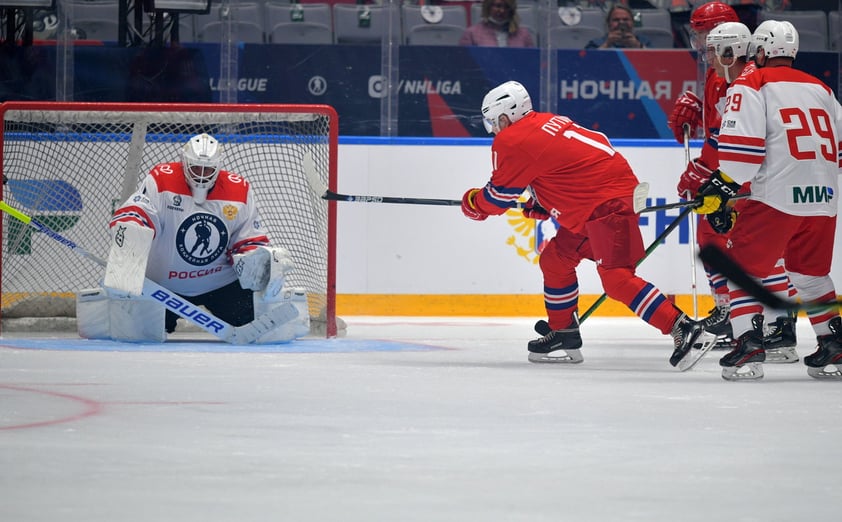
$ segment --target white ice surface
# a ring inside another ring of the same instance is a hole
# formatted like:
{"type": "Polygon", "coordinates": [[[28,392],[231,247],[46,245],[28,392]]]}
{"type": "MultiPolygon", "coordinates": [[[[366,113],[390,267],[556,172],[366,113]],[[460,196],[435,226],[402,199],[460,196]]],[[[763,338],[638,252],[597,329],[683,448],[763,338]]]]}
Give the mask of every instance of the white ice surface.
{"type": "MultiPolygon", "coordinates": [[[[809,379],[803,365],[767,365],[763,382],[723,382],[717,361],[723,352],[713,352],[692,371],[681,374],[667,364],[672,341],[639,320],[591,318],[582,326],[585,363],[576,366],[528,364],[524,343],[533,336],[531,320],[348,317],[348,337],[328,342],[345,343],[366,339],[408,343],[405,350],[307,353],[109,352],[9,348],[12,337],[0,337],[0,522],[61,522],[452,521],[639,521],[643,522],[834,521],[842,519],[842,385],[809,379]]],[[[800,356],[812,353],[815,340],[806,320],[798,321],[800,356]]]]}

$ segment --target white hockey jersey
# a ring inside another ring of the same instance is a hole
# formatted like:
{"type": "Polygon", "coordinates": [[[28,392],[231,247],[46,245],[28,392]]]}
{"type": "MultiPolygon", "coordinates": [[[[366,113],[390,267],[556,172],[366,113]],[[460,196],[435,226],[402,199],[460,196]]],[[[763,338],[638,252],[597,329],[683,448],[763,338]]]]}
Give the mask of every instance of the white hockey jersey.
{"type": "Polygon", "coordinates": [[[123,222],[132,222],[153,229],[155,233],[147,267],[147,277],[181,295],[192,296],[203,294],[229,284],[237,279],[231,260],[231,255],[248,251],[259,245],[269,245],[269,240],[259,218],[258,208],[250,184],[239,175],[222,170],[203,204],[196,204],[183,174],[183,166],[179,161],[155,166],[139,188],[114,214],[110,223],[111,228],[123,222]]]}
{"type": "Polygon", "coordinates": [[[721,171],[739,183],[751,181],[751,197],[787,214],[802,216],[835,216],[837,212],[838,182],[842,160],[840,152],[840,132],[842,128],[842,108],[830,88],[811,75],[790,67],[764,67],[752,70],[741,76],[728,88],[726,106],[720,129],[718,149],[721,171]]]}

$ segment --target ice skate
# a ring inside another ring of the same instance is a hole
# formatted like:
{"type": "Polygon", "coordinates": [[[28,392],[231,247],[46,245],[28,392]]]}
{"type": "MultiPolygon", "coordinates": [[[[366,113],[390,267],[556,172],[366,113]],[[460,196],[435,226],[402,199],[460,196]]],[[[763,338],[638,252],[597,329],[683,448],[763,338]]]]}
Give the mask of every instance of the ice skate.
{"type": "Polygon", "coordinates": [[[795,363],[799,361],[799,357],[796,350],[797,341],[794,320],[789,317],[778,317],[775,322],[770,324],[771,330],[764,338],[764,347],[766,351],[766,362],[782,364],[789,363],[795,363]]]}
{"type": "Polygon", "coordinates": [[[682,313],[676,321],[670,334],[673,338],[675,349],[669,360],[671,365],[676,367],[681,371],[686,371],[691,369],[703,358],[716,342],[716,335],[704,331],[703,321],[694,321],[682,313]],[[697,348],[698,352],[690,354],[691,348],[697,348]]]}
{"type": "Polygon", "coordinates": [[[804,358],[804,362],[807,367],[807,372],[811,377],[822,380],[842,380],[842,318],[837,317],[830,321],[831,334],[817,337],[818,345],[816,352],[804,358]]]}
{"type": "Polygon", "coordinates": [[[535,330],[543,337],[528,342],[528,361],[535,363],[563,363],[574,364],[581,363],[583,359],[580,350],[582,342],[579,330],[578,318],[574,314],[574,320],[568,328],[553,331],[547,322],[542,320],[536,323],[535,330]]]}
{"type": "Polygon", "coordinates": [[[719,360],[722,367],[722,378],[729,381],[748,380],[757,380],[763,378],[764,374],[762,364],[766,359],[766,353],[763,346],[764,341],[763,330],[763,316],[759,314],[752,318],[753,329],[743,334],[736,340],[734,349],[719,360]]]}
{"type": "Polygon", "coordinates": [[[704,330],[717,336],[716,342],[711,350],[731,350],[734,346],[734,342],[730,320],[730,308],[727,306],[717,306],[709,312],[709,316],[702,321],[704,330]]]}

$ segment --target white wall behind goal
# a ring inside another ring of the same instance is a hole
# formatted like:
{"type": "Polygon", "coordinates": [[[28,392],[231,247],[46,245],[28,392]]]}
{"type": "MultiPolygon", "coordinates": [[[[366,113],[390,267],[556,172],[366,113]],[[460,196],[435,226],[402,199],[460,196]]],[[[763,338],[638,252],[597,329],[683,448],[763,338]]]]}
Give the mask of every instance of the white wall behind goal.
{"type": "MultiPolygon", "coordinates": [[[[459,207],[347,202],[338,202],[337,294],[541,294],[542,282],[536,254],[529,246],[536,233],[516,214],[490,218],[482,223],[464,218],[459,207]]],[[[460,199],[466,188],[483,186],[491,175],[490,140],[427,140],[416,142],[409,140],[341,139],[339,150],[338,192],[347,194],[452,199],[460,199]]],[[[650,183],[652,204],[678,202],[675,186],[685,164],[685,150],[673,141],[617,141],[616,146],[629,160],[639,179],[650,183]]],[[[690,294],[692,277],[689,226],[686,221],[639,267],[639,273],[668,294],[690,294]]],[[[641,229],[647,247],[667,225],[666,216],[677,216],[680,210],[642,214],[641,229]]],[[[586,261],[579,267],[581,294],[600,294],[602,289],[592,263],[586,261]]],[[[838,289],[842,288],[842,261],[836,256],[832,273],[838,289]]],[[[700,293],[707,293],[708,287],[701,265],[697,263],[697,283],[700,293]]],[[[693,157],[699,154],[697,142],[690,152],[693,157]]],[[[842,235],[837,228],[837,245],[842,245],[842,235]]]]}

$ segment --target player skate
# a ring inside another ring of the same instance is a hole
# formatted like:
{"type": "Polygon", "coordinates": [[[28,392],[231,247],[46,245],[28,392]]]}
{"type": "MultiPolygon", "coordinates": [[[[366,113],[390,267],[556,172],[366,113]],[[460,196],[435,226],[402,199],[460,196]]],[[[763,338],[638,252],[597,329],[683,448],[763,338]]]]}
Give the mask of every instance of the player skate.
{"type": "Polygon", "coordinates": [[[730,308],[727,306],[717,306],[709,312],[709,316],[702,321],[704,330],[717,336],[716,342],[711,350],[732,350],[734,342],[731,323],[730,322],[730,308]]]}
{"type": "Polygon", "coordinates": [[[536,322],[535,331],[543,336],[541,338],[529,341],[528,346],[529,353],[528,360],[534,363],[565,363],[576,364],[584,361],[580,351],[582,340],[580,335],[578,318],[574,313],[573,322],[567,328],[553,331],[547,322],[543,320],[536,322]]]}
{"type": "Polygon", "coordinates": [[[744,380],[760,380],[764,375],[762,364],[766,359],[766,353],[764,349],[763,316],[757,313],[752,319],[753,329],[743,334],[736,340],[734,349],[720,359],[720,364],[723,368],[722,373],[723,379],[731,381],[744,380]]]}
{"type": "Polygon", "coordinates": [[[793,318],[787,316],[776,318],[775,322],[769,324],[769,331],[764,340],[764,347],[766,351],[766,363],[795,363],[799,361],[799,357],[796,350],[797,341],[795,329],[795,322],[793,318]]]}
{"type": "Polygon", "coordinates": [[[690,370],[707,354],[716,342],[716,336],[704,330],[704,324],[707,319],[700,321],[691,320],[687,315],[682,313],[676,321],[671,332],[675,348],[669,360],[670,364],[682,371],[690,370]],[[693,348],[699,351],[690,353],[693,348]]]}
{"type": "Polygon", "coordinates": [[[832,334],[817,337],[818,344],[816,352],[805,357],[804,361],[807,368],[807,372],[811,377],[824,380],[825,379],[842,380],[842,318],[836,316],[829,324],[832,334]]]}

